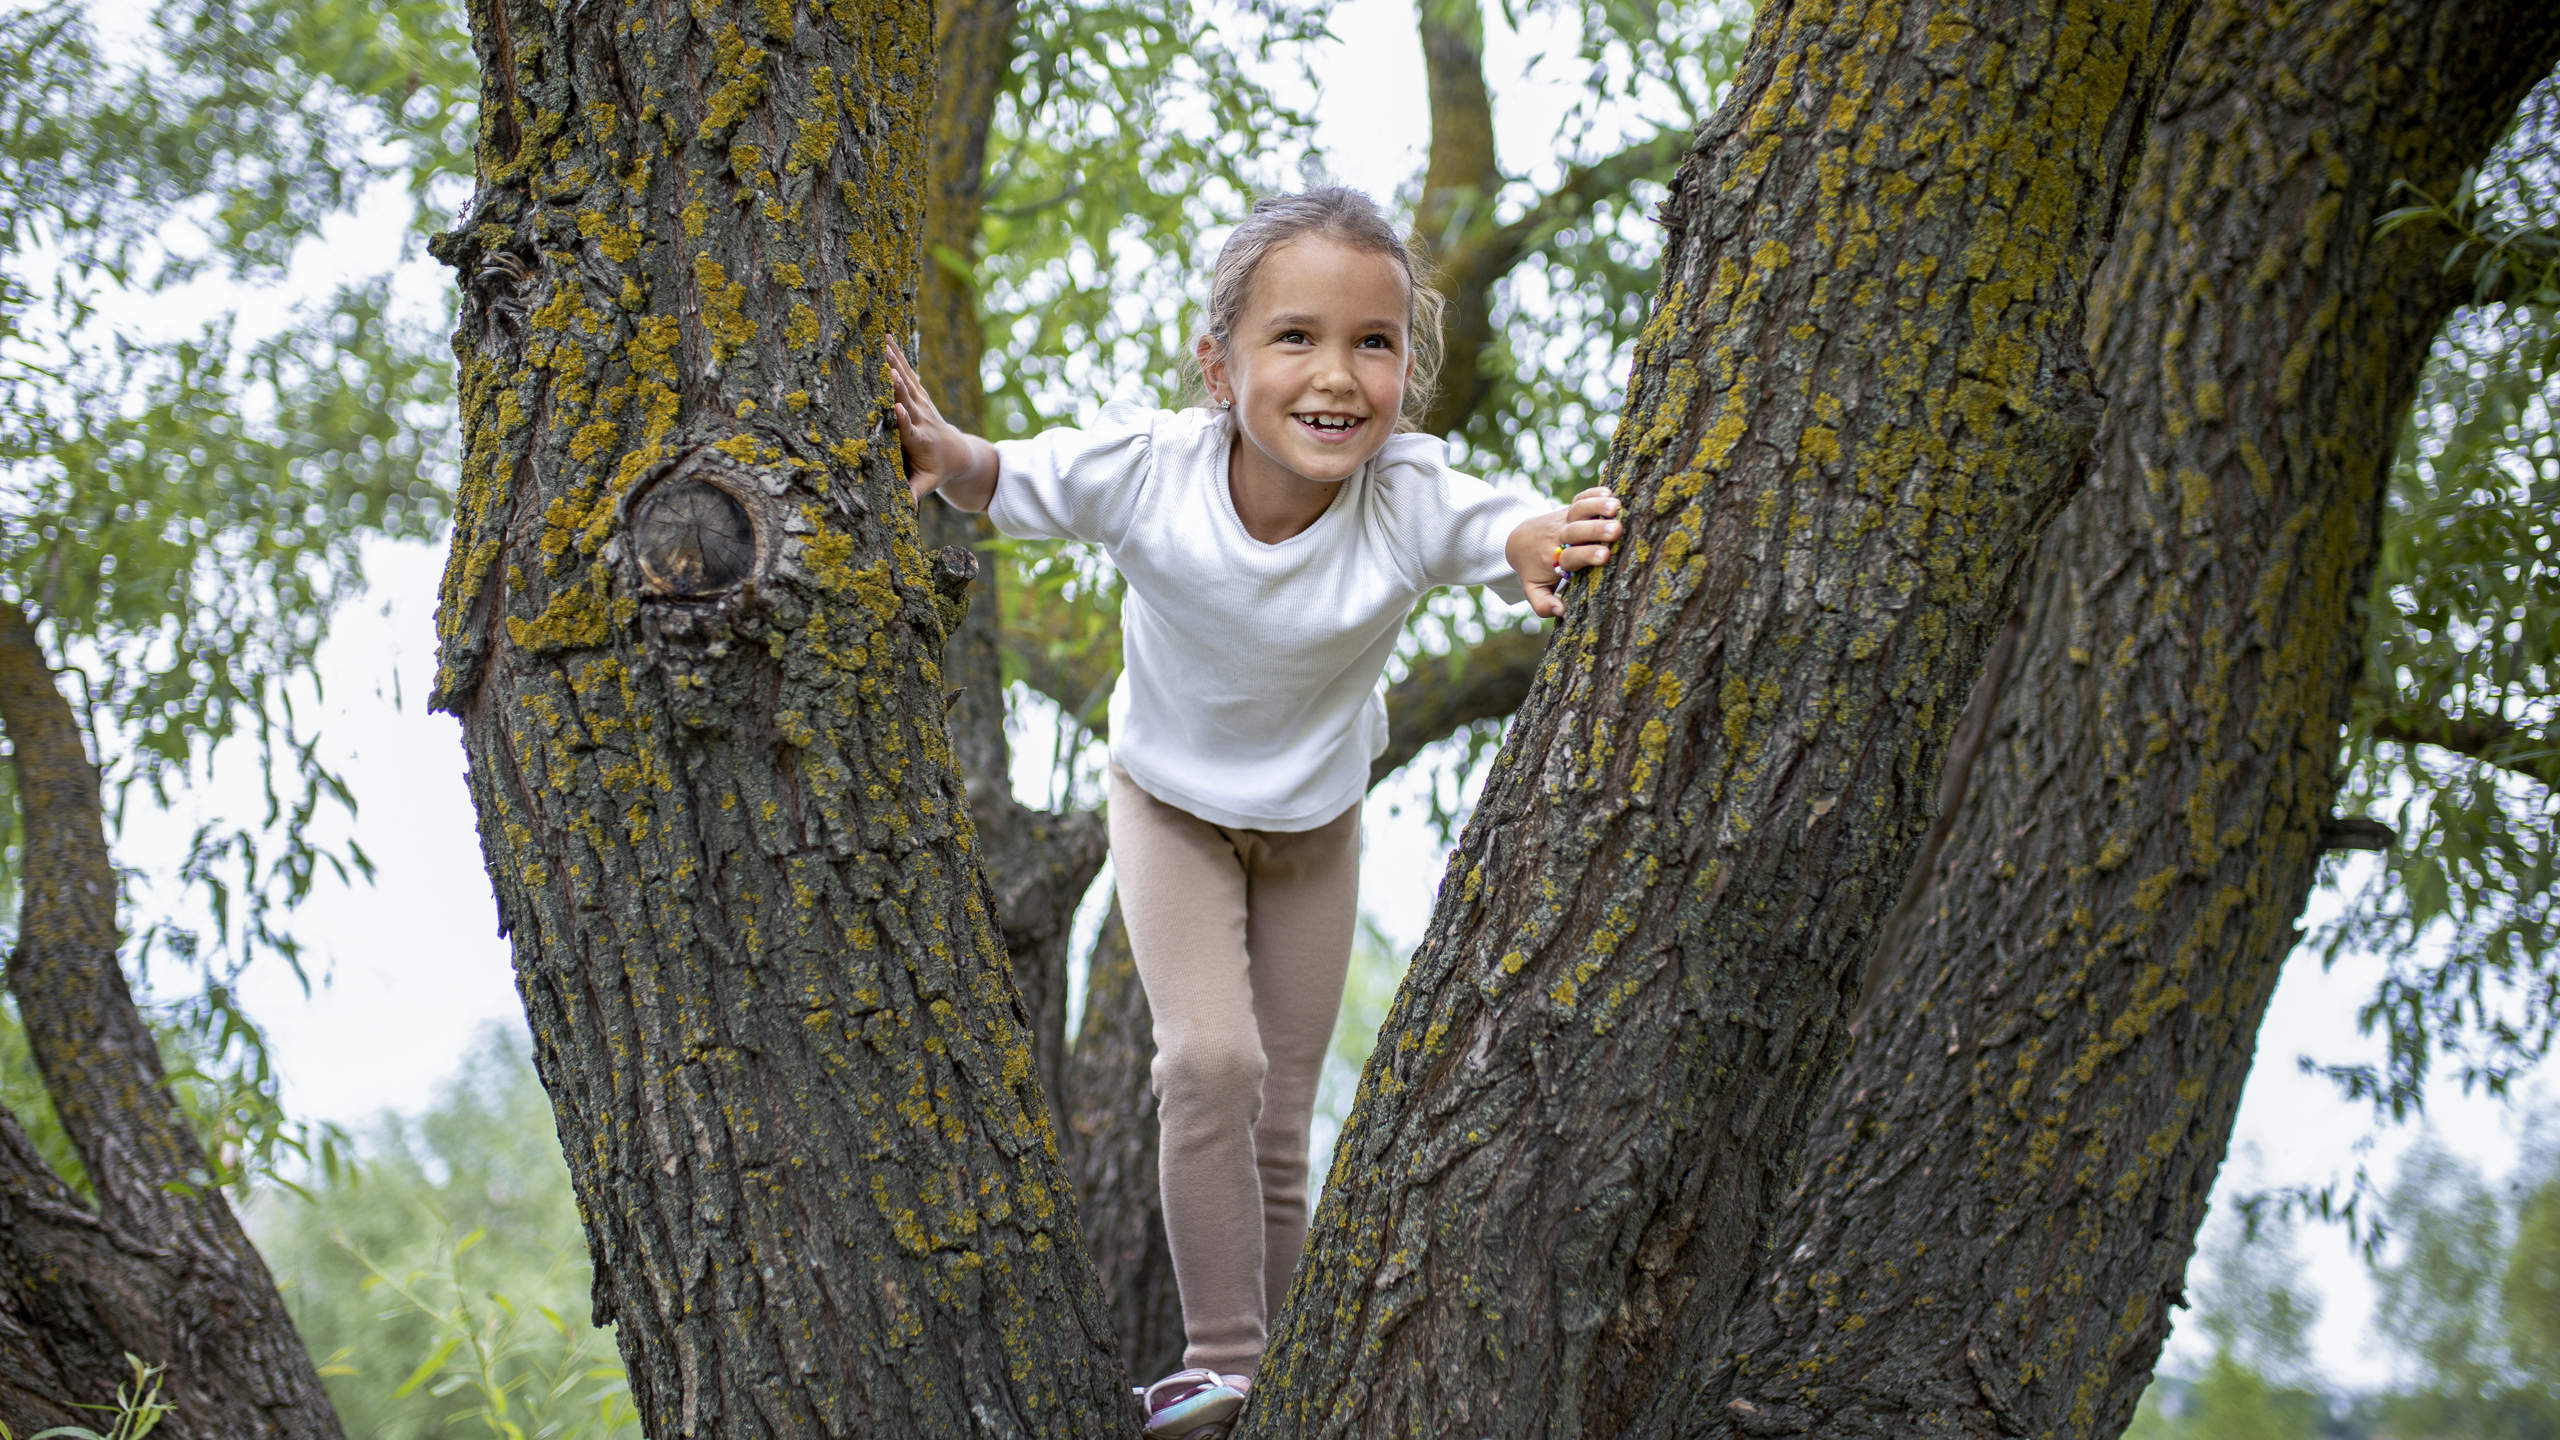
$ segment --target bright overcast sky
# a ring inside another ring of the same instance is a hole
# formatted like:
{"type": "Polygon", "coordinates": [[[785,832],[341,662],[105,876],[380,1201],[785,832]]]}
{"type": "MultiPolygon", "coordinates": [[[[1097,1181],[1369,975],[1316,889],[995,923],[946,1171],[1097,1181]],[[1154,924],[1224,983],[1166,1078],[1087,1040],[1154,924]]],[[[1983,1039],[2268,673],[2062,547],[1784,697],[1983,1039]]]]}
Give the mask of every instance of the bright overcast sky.
{"type": "MultiPolygon", "coordinates": [[[[290,1106],[301,1115],[358,1124],[383,1108],[420,1109],[482,1025],[522,1023],[480,858],[454,721],[423,709],[432,671],[432,610],[441,549],[376,545],[369,554],[371,593],[338,621],[318,667],[326,692],[319,726],[364,806],[358,835],[381,869],[371,888],[321,889],[293,926],[316,954],[320,981],[308,999],[280,965],[252,971],[243,997],[272,1032],[290,1106]]],[[[2290,968],[2273,1001],[2222,1190],[2325,1180],[2350,1170],[2372,1129],[2364,1113],[2294,1067],[2298,1054],[2339,1061],[2378,1053],[2353,1027],[2376,967],[2350,961],[2326,976],[2306,954],[2290,968]]],[[[1333,12],[1334,43],[1317,57],[1319,137],[1331,175],[1386,199],[1420,169],[1427,133],[1421,62],[1409,0],[1352,0],[1333,12]]],[[[1380,796],[1369,806],[1364,905],[1389,935],[1408,947],[1425,927],[1442,855],[1427,828],[1380,796]]],[[[2313,1231],[2298,1248],[2330,1302],[2316,1341],[2330,1380],[2360,1389],[2378,1384],[2369,1330],[2370,1286],[2336,1233],[2313,1231]]],[[[1499,28],[1488,38],[1504,167],[1514,174],[1539,168],[1572,78],[1521,75],[1535,47],[1499,28]]],[[[340,227],[296,269],[295,288],[311,294],[367,273],[396,248],[406,203],[390,196],[340,227]]],[[[206,793],[165,819],[134,815],[119,859],[161,873],[199,816],[252,814],[245,756],[236,756],[206,793]]],[[[2444,1089],[2433,1114],[2439,1134],[2495,1177],[2513,1162],[2519,1125],[2505,1109],[2444,1089]]],[[[193,323],[234,300],[205,290],[196,307],[162,296],[122,317],[138,329],[193,323]]],[[[422,260],[403,281],[421,311],[439,305],[443,272],[422,260]]],[[[2411,1135],[2385,1131],[2363,1157],[2383,1179],[2411,1135]]],[[[2173,1355],[2199,1353],[2188,1339],[2173,1342],[2173,1355]]]]}

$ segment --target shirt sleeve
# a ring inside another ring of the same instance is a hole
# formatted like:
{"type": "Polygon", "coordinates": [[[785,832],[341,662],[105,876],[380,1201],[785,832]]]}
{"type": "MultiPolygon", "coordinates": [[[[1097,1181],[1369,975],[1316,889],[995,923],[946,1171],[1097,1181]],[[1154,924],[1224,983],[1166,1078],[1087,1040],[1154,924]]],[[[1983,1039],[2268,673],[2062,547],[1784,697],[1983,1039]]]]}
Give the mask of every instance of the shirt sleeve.
{"type": "Polygon", "coordinates": [[[1399,435],[1380,453],[1378,475],[1389,504],[1391,541],[1421,587],[1486,585],[1511,603],[1525,600],[1521,585],[1504,552],[1511,533],[1519,524],[1554,507],[1537,497],[1501,489],[1446,465],[1446,444],[1435,437],[1399,435]]]}
{"type": "Polygon", "coordinates": [[[1089,428],[1056,428],[1025,439],[995,443],[1000,465],[998,481],[987,514],[997,530],[1013,538],[1073,540],[1115,546],[1128,529],[1149,470],[1156,422],[1165,414],[1132,404],[1107,405],[1089,428]]]}

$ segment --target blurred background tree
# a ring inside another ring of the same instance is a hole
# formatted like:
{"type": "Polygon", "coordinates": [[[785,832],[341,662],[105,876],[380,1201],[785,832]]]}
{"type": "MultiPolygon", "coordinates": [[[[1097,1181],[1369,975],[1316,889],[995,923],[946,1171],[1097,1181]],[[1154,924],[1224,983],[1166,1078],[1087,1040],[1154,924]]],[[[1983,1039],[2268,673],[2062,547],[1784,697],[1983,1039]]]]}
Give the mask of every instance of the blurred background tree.
{"type": "Polygon", "coordinates": [[[2337,1231],[2304,1235],[2281,1206],[2235,1208],[2210,1225],[2193,1323],[2212,1343],[2201,1362],[2171,1367],[2149,1390],[2127,1440],[2308,1440],[2315,1436],[2360,1440],[2526,1440],[2560,1434],[2560,1348],[2551,1344],[2560,1310],[2560,1112],[2546,1104],[2525,1117],[2523,1154],[2504,1184],[2492,1187],[2473,1163],[2427,1132],[2401,1158],[2380,1202],[2387,1243],[2366,1255],[2378,1296],[2368,1367],[2355,1374],[2322,1373],[2312,1359],[2308,1333],[2319,1317],[2318,1264],[2306,1264],[2302,1246],[2339,1243],[2337,1231]]]}
{"type": "Polygon", "coordinates": [[[2210,1270],[2199,1296],[2198,1322],[2214,1346],[2204,1371],[2186,1391],[2193,1432],[2236,1440],[2307,1440],[2316,1433],[2322,1409],[2308,1336],[2319,1312],[2319,1297],[2299,1289],[2300,1263],[2291,1222],[2280,1216],[2251,1235],[2247,1222],[2235,1214],[2221,1223],[2203,1251],[2210,1270]]]}
{"type": "Polygon", "coordinates": [[[349,1433],[391,1440],[506,1434],[510,1422],[525,1436],[638,1436],[611,1338],[587,1323],[591,1278],[571,1184],[524,1037],[510,1028],[485,1031],[435,1101],[416,1116],[384,1114],[360,1140],[364,1161],[314,1184],[306,1196],[271,1190],[255,1203],[250,1220],[349,1433]]]}

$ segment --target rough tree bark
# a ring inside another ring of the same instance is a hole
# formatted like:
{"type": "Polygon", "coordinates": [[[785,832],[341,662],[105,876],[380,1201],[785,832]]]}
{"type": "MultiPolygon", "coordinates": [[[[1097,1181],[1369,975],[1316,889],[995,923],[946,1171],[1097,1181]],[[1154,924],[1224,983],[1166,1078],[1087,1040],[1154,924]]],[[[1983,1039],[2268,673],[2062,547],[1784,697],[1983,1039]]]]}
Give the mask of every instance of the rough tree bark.
{"type": "Polygon", "coordinates": [[[72,1406],[109,1401],[126,1374],[125,1353],[166,1367],[163,1397],[177,1408],[158,1433],[175,1437],[279,1436],[332,1440],[343,1432],[266,1267],[208,1173],[207,1159],[166,1086],[157,1047],[120,970],[116,879],[107,846],[98,777],[33,626],[21,606],[0,601],[0,715],[18,778],[24,858],[21,924],[6,976],[39,1071],[99,1201],[90,1210],[40,1160],[13,1118],[0,1113],[0,1421],[19,1433],[97,1418],[72,1406]]]}
{"type": "Polygon", "coordinates": [[[468,221],[432,247],[466,279],[458,346],[466,450],[442,607],[437,705],[461,717],[486,856],[596,1262],[598,1319],[612,1322],[652,1435],[1096,1435],[1124,1424],[1127,1403],[988,887],[980,873],[967,792],[944,729],[943,644],[959,620],[965,551],[928,563],[886,416],[884,347],[907,334],[918,278],[935,42],[931,7],[897,3],[549,6],[536,0],[478,0],[471,18],[485,83],[478,192],[468,221]]]}
{"type": "Polygon", "coordinates": [[[2388,468],[2429,343],[2469,282],[2441,272],[2445,240],[2420,228],[2372,234],[2399,177],[2442,192],[2498,138],[2521,95],[2560,58],[2560,13],[2545,3],[2343,0],[2274,6],[2218,0],[2204,8],[2168,93],[2093,308],[2092,359],[2113,404],[2095,477],[2047,539],[2028,589],[2012,677],[1984,694],[1989,736],[1900,953],[1888,957],[1857,1049],[1817,1126],[1799,1189],[1719,1367],[1702,1376],[1685,1434],[2112,1436],[2123,1429],[2155,1363],[2251,1061],[2258,1025],[2314,876],[2334,795],[2388,468]]]}
{"type": "Polygon", "coordinates": [[[1133,1376],[1142,1383],[1179,1369],[1186,1338],[1162,1215],[1157,1166],[1158,1120],[1150,1076],[1154,1054],[1151,1017],[1116,899],[1088,962],[1085,1003],[1077,1044],[1067,1063],[1067,1105],[1075,1142],[1071,1153],[1083,1226],[1111,1306],[1114,1327],[1133,1376]]]}
{"type": "Polygon", "coordinates": [[[1609,469],[1633,528],[1606,577],[1577,595],[1444,880],[1435,917],[1369,1066],[1243,1431],[1250,1436],[1656,1434],[1670,1418],[1654,1410],[1713,1349],[1790,1185],[1796,1152],[1839,1059],[1859,970],[1927,822],[1940,754],[2038,533],[2076,484],[2103,408],[2085,376],[2082,306],[2128,169],[2191,6],[1912,2],[1851,8],[1783,2],[1764,9],[1734,94],[1702,131],[1674,186],[1662,293],[1638,354],[1609,469]]]}

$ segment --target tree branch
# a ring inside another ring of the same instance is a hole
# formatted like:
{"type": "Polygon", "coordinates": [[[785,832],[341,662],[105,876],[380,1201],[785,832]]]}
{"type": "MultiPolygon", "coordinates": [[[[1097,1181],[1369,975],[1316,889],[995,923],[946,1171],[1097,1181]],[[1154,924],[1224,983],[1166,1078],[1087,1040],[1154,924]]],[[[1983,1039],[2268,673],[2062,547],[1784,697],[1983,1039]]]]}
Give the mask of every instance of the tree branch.
{"type": "Polygon", "coordinates": [[[1435,197],[1427,182],[1423,205],[1418,206],[1416,232],[1431,257],[1448,303],[1444,324],[1447,352],[1440,392],[1423,419],[1424,430],[1447,435],[1463,427],[1491,393],[1492,379],[1481,370],[1484,351],[1492,343],[1491,289],[1552,236],[1606,199],[1623,196],[1634,181],[1670,175],[1687,143],[1686,131],[1666,129],[1614,153],[1572,168],[1563,180],[1517,219],[1506,224],[1492,224],[1490,204],[1468,208],[1448,196],[1435,197]]]}
{"type": "Polygon", "coordinates": [[[1416,208],[1415,234],[1436,252],[1455,252],[1463,232],[1481,223],[1481,213],[1504,184],[1495,149],[1489,88],[1483,77],[1483,27],[1476,0],[1426,0],[1419,6],[1418,29],[1425,60],[1431,135],[1423,191],[1416,208]]]}
{"type": "MultiPolygon", "coordinates": [[[[0,1290],[0,1401],[33,1375],[114,1344],[148,1340],[183,1417],[173,1435],[259,1434],[302,1440],[338,1440],[342,1429],[267,1271],[209,1171],[203,1149],[168,1090],[156,1043],[120,969],[116,879],[105,837],[98,778],[36,629],[20,605],[0,601],[0,717],[13,753],[22,836],[21,918],[6,974],[32,1057],[98,1198],[95,1231],[76,1224],[37,1233],[38,1212],[60,1218],[66,1192],[36,1159],[13,1121],[0,1120],[0,1290]],[[32,1344],[16,1319],[50,1313],[66,1344],[57,1349],[32,1344]],[[101,1316],[94,1306],[129,1306],[130,1316],[101,1316]],[[98,1242],[103,1233],[122,1238],[122,1256],[98,1242]]],[[[9,1424],[39,1414],[12,1406],[9,1424]]]]}
{"type": "Polygon", "coordinates": [[[1664,127],[1648,137],[1608,156],[1572,168],[1561,182],[1519,219],[1501,228],[1500,238],[1514,249],[1512,264],[1554,232],[1582,216],[1602,200],[1624,197],[1635,181],[1666,176],[1674,170],[1688,142],[1688,131],[1664,127]]]}
{"type": "MultiPolygon", "coordinates": [[[[986,417],[981,371],[985,347],[974,268],[980,250],[987,151],[996,106],[1012,65],[1018,0],[947,0],[938,10],[936,85],[929,132],[929,198],[924,218],[927,255],[961,257],[965,264],[933,263],[922,266],[917,300],[920,374],[947,418],[970,433],[983,433],[986,417]]],[[[960,691],[947,719],[953,746],[974,795],[1009,786],[999,640],[1003,602],[997,573],[992,569],[979,580],[980,600],[952,629],[941,660],[947,684],[960,691]]],[[[958,546],[976,549],[995,533],[983,518],[935,501],[918,508],[925,549],[958,546]]]]}
{"type": "Polygon", "coordinates": [[[2333,816],[2322,817],[2318,832],[2322,850],[2350,850],[2385,851],[2398,841],[2398,833],[2389,826],[2368,817],[2356,816],[2333,816]]]}
{"type": "Polygon", "coordinates": [[[1547,635],[1516,629],[1493,632],[1476,645],[1444,655],[1419,657],[1405,679],[1388,690],[1389,742],[1386,750],[1373,761],[1369,782],[1372,788],[1428,746],[1477,721],[1509,716],[1523,702],[1537,673],[1547,642],[1547,635]]]}
{"type": "Polygon", "coordinates": [[[1023,614],[1037,606],[1037,597],[1024,597],[1022,604],[1009,610],[1004,617],[1004,638],[1007,651],[1030,689],[1050,700],[1097,739],[1108,739],[1107,700],[1120,668],[1117,644],[1072,645],[1038,627],[1037,616],[1023,614]]]}
{"type": "Polygon", "coordinates": [[[1507,260],[1488,272],[1473,252],[1473,238],[1491,227],[1493,203],[1504,183],[1494,143],[1489,89],[1483,77],[1482,17],[1475,0],[1424,0],[1418,16],[1432,126],[1423,190],[1415,209],[1414,240],[1435,268],[1446,299],[1441,338],[1445,347],[1439,390],[1424,415],[1423,428],[1430,433],[1451,434],[1481,405],[1490,385],[1481,361],[1492,340],[1490,287],[1511,265],[1507,260]]]}
{"type": "Polygon", "coordinates": [[[2453,718],[2434,706],[2401,705],[2373,719],[2368,731],[2375,739],[2404,744],[2428,744],[2534,780],[2551,789],[2560,790],[2560,751],[2545,736],[2504,721],[2490,718],[2453,718]]]}

